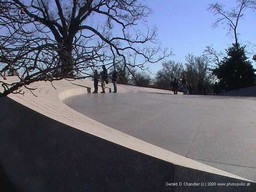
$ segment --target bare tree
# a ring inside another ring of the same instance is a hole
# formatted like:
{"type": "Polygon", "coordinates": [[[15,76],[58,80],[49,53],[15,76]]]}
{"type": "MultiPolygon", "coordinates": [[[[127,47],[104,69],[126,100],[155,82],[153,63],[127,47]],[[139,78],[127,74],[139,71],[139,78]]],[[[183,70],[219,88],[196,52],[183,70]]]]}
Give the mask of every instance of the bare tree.
{"type": "Polygon", "coordinates": [[[181,79],[184,72],[184,68],[182,64],[183,63],[177,63],[173,61],[167,61],[169,62],[165,62],[162,64],[162,68],[161,70],[157,72],[155,79],[155,86],[162,89],[170,89],[171,85],[174,80],[175,79],[179,80],[181,79]]]}
{"type": "Polygon", "coordinates": [[[211,10],[214,14],[220,16],[214,24],[214,26],[217,26],[219,24],[225,24],[228,29],[229,34],[235,35],[234,36],[234,44],[237,45],[238,45],[238,35],[239,35],[238,31],[238,27],[240,20],[244,15],[245,10],[252,5],[254,1],[252,0],[237,0],[237,7],[229,11],[224,10],[224,5],[218,4],[220,3],[210,4],[209,10],[211,10]]]}
{"type": "Polygon", "coordinates": [[[148,28],[144,21],[146,17],[150,14],[150,9],[138,0],[29,0],[0,0],[0,66],[0,76],[4,77],[7,71],[17,71],[19,74],[17,80],[13,83],[9,84],[3,80],[0,81],[4,90],[1,94],[2,96],[18,91],[20,87],[25,86],[35,81],[46,80],[52,81],[64,78],[83,78],[89,75],[88,70],[104,64],[110,66],[119,63],[143,69],[147,62],[155,63],[159,61],[168,55],[167,50],[162,50],[155,44],[156,30],[148,28]]]}
{"type": "Polygon", "coordinates": [[[131,84],[134,85],[144,87],[149,87],[151,85],[152,81],[152,79],[149,74],[148,74],[144,72],[139,72],[135,71],[132,73],[131,84]]]}
{"type": "Polygon", "coordinates": [[[211,92],[211,85],[213,82],[213,76],[211,71],[209,68],[209,61],[208,57],[204,56],[198,56],[198,57],[191,54],[189,54],[186,58],[187,63],[185,64],[186,66],[185,73],[187,81],[191,84],[192,88],[194,93],[199,94],[208,93],[206,92],[211,92]]]}
{"type": "MultiPolygon", "coordinates": [[[[223,54],[222,52],[218,52],[212,47],[214,46],[206,46],[206,49],[204,51],[204,56],[205,56],[209,58],[209,62],[214,64],[215,65],[219,66],[221,63],[221,59],[223,58],[223,54]]],[[[213,68],[215,66],[209,66],[213,68]]]]}

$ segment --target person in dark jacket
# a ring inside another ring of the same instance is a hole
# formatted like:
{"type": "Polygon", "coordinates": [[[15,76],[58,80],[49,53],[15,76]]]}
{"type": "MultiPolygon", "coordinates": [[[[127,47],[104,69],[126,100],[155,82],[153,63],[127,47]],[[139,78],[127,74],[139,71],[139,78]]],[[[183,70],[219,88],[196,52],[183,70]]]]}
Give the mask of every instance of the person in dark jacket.
{"type": "Polygon", "coordinates": [[[112,74],[112,80],[114,91],[113,93],[117,93],[117,87],[116,83],[117,79],[117,72],[115,69],[112,74]]]}
{"type": "Polygon", "coordinates": [[[102,92],[100,93],[105,93],[105,83],[108,84],[108,75],[107,70],[104,64],[102,67],[103,70],[100,74],[101,78],[101,82],[102,92]]]}
{"type": "Polygon", "coordinates": [[[175,77],[174,80],[172,83],[172,87],[174,94],[178,94],[178,81],[175,77]]]}
{"type": "Polygon", "coordinates": [[[92,93],[97,93],[98,91],[98,87],[99,75],[97,70],[95,70],[94,73],[93,77],[94,85],[94,92],[92,93]]]}

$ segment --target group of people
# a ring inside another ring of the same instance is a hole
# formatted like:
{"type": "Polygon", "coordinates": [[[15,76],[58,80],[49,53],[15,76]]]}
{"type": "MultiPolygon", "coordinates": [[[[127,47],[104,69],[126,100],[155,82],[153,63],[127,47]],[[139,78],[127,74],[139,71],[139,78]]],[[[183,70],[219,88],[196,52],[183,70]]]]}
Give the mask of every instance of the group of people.
{"type": "MultiPolygon", "coordinates": [[[[181,84],[180,88],[183,92],[184,96],[186,94],[192,94],[192,87],[190,83],[188,83],[184,75],[181,80],[181,84]]],[[[174,78],[174,80],[172,82],[172,89],[174,93],[174,94],[178,94],[179,84],[178,80],[176,79],[178,78],[174,78]]]]}
{"type": "MultiPolygon", "coordinates": [[[[99,80],[101,82],[101,86],[102,90],[101,93],[105,93],[106,84],[108,84],[109,77],[108,72],[104,64],[102,67],[102,72],[101,70],[100,75],[97,70],[94,70],[93,80],[94,82],[94,89],[93,93],[98,93],[98,84],[99,80]]],[[[113,93],[117,93],[117,84],[116,86],[117,78],[117,72],[118,71],[114,70],[111,76],[111,78],[113,85],[113,89],[114,89],[113,93]]]]}

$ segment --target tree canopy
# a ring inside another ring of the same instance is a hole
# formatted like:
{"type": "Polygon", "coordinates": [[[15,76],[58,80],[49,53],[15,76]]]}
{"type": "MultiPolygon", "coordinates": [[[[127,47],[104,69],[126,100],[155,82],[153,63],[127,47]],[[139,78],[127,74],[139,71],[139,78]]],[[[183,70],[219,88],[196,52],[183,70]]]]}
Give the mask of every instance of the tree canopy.
{"type": "Polygon", "coordinates": [[[213,80],[212,74],[211,73],[209,69],[209,62],[210,64],[208,57],[204,56],[195,56],[191,54],[189,54],[186,58],[186,62],[184,66],[182,63],[177,63],[173,61],[164,62],[162,65],[162,69],[157,72],[154,85],[158,88],[166,89],[170,89],[173,81],[174,81],[174,79],[178,80],[179,88],[181,91],[183,86],[182,84],[185,79],[185,83],[190,86],[192,90],[191,90],[193,94],[202,94],[203,92],[206,93],[212,92],[211,87],[213,80]],[[203,90],[198,90],[199,84],[203,90]]]}
{"type": "Polygon", "coordinates": [[[170,89],[172,82],[175,79],[173,78],[180,79],[181,79],[184,72],[184,68],[182,64],[183,63],[177,63],[173,61],[167,61],[169,62],[164,62],[162,65],[162,69],[157,72],[155,79],[155,83],[154,83],[156,87],[163,89],[170,89]]]}
{"type": "Polygon", "coordinates": [[[220,81],[219,83],[222,87],[222,89],[230,90],[242,88],[246,87],[251,86],[254,84],[255,78],[254,70],[252,65],[248,59],[245,54],[245,47],[243,47],[238,44],[235,44],[227,50],[227,55],[220,64],[220,65],[213,70],[213,74],[217,76],[220,81]]]}
{"type": "Polygon", "coordinates": [[[210,70],[210,62],[208,57],[204,56],[196,56],[189,54],[187,57],[186,70],[185,72],[186,78],[188,82],[191,85],[193,93],[196,94],[205,94],[210,92],[211,93],[212,92],[211,87],[211,86],[213,83],[213,78],[212,74],[210,70]]]}

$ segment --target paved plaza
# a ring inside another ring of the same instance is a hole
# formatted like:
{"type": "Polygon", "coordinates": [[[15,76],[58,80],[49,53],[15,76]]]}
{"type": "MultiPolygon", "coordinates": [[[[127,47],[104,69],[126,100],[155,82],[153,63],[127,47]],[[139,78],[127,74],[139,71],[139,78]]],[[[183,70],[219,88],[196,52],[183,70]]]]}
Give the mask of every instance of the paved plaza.
{"type": "Polygon", "coordinates": [[[242,191],[255,192],[255,183],[248,183],[248,179],[255,180],[255,120],[254,97],[241,97],[193,96],[173,95],[170,91],[166,90],[119,85],[117,94],[110,93],[102,94],[91,94],[90,89],[93,85],[93,81],[79,80],[72,82],[63,80],[52,83],[48,82],[39,82],[29,85],[37,89],[32,93],[27,90],[25,94],[12,94],[5,98],[0,98],[1,106],[4,111],[0,116],[0,177],[6,181],[0,191],[6,191],[10,185],[22,191],[72,191],[76,192],[93,191],[138,191],[205,191],[205,183],[210,181],[215,182],[216,186],[207,188],[207,191],[238,192],[242,191]],[[177,187],[168,185],[177,182],[196,182],[203,186],[198,188],[181,186],[177,187]],[[236,184],[231,187],[229,183],[236,184]]]}
{"type": "Polygon", "coordinates": [[[65,103],[79,112],[93,119],[120,131],[160,147],[184,156],[243,177],[256,181],[256,111],[255,98],[218,96],[201,96],[179,95],[140,92],[136,93],[125,93],[89,94],[77,96],[65,100],[65,103]]]}

